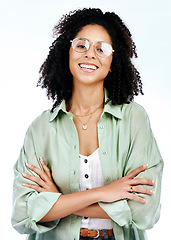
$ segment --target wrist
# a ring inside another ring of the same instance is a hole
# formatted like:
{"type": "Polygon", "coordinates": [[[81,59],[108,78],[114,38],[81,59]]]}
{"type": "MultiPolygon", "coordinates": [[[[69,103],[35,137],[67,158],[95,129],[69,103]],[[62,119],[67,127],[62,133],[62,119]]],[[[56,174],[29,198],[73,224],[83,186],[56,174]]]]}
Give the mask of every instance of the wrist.
{"type": "Polygon", "coordinates": [[[98,188],[89,189],[93,191],[93,196],[95,200],[94,204],[95,203],[97,203],[101,201],[102,201],[103,197],[103,193],[104,195],[103,190],[103,186],[101,187],[96,187],[98,188]]]}

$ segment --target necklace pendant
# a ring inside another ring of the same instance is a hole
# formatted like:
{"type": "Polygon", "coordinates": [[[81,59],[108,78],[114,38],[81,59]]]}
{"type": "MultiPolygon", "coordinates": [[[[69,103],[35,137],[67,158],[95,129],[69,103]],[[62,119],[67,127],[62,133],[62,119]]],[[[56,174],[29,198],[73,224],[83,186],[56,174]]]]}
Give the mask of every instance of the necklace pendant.
{"type": "Polygon", "coordinates": [[[85,124],[83,124],[82,127],[83,130],[87,130],[87,125],[85,124]]]}

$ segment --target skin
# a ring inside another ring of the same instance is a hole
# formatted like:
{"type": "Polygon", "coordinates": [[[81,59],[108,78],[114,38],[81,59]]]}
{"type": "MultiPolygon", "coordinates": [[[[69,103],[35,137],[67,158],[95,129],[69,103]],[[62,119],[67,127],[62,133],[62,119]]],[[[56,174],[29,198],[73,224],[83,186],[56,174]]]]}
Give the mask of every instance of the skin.
{"type": "MultiPolygon", "coordinates": [[[[105,58],[97,57],[92,44],[88,51],[81,53],[75,52],[70,46],[69,55],[70,70],[73,76],[73,90],[72,97],[67,105],[67,109],[72,113],[80,115],[85,115],[90,113],[97,109],[89,120],[89,116],[82,117],[82,122],[86,123],[88,120],[88,128],[86,131],[82,129],[82,125],[76,116],[72,116],[77,130],[79,139],[80,153],[87,156],[94,152],[99,147],[98,143],[97,124],[100,117],[103,111],[103,105],[99,106],[103,102],[104,96],[103,86],[104,80],[108,73],[109,73],[113,55],[105,58]],[[96,70],[87,70],[80,67],[82,63],[98,66],[96,70]]],[[[107,185],[96,188],[65,195],[61,195],[58,200],[44,217],[39,222],[47,222],[62,218],[71,214],[95,218],[101,218],[108,219],[109,217],[98,204],[98,202],[114,202],[123,199],[129,199],[143,203],[146,203],[145,199],[130,192],[131,185],[133,188],[133,192],[151,195],[154,192],[138,185],[149,185],[153,186],[155,182],[149,179],[138,178],[134,179],[138,174],[147,169],[147,165],[143,165],[129,173],[129,174],[107,185]]],[[[59,192],[57,187],[52,178],[50,171],[41,157],[40,162],[43,168],[43,170],[29,164],[27,167],[36,173],[40,176],[36,177],[23,173],[23,177],[28,179],[38,184],[39,185],[24,184],[24,186],[35,190],[38,192],[59,192]]],[[[95,43],[99,41],[103,41],[111,44],[111,38],[105,29],[98,25],[87,25],[78,33],[76,37],[82,37],[86,38],[91,42],[95,43]]]]}
{"type": "MultiPolygon", "coordinates": [[[[70,70],[73,76],[73,90],[72,97],[70,103],[72,106],[72,112],[79,115],[85,115],[93,111],[103,102],[104,98],[104,93],[103,89],[104,79],[108,74],[110,70],[113,54],[105,58],[102,58],[97,55],[94,50],[94,46],[90,45],[89,51],[83,53],[79,53],[73,50],[72,46],[69,51],[69,62],[70,70]],[[92,64],[98,67],[96,70],[89,72],[88,70],[80,68],[80,63],[92,64]]],[[[88,156],[93,152],[99,147],[98,143],[97,124],[100,117],[103,111],[103,104],[92,116],[90,121],[88,123],[88,129],[83,132],[82,129],[82,125],[78,119],[74,116],[73,120],[76,126],[79,140],[80,154],[88,156]]],[[[78,33],[76,37],[87,38],[91,42],[95,43],[99,41],[103,41],[111,45],[111,39],[109,35],[106,30],[102,27],[98,25],[87,25],[78,33]]],[[[89,116],[80,118],[84,124],[89,120],[89,116]]]]}
{"type": "MultiPolygon", "coordinates": [[[[97,56],[94,50],[94,45],[91,44],[89,49],[88,51],[83,53],[79,53],[73,50],[71,46],[69,53],[69,64],[70,70],[73,76],[73,80],[74,86],[81,87],[86,87],[90,88],[97,86],[97,84],[103,86],[104,79],[107,75],[110,69],[111,64],[113,56],[112,53],[109,57],[103,58],[97,56]],[[92,71],[82,68],[79,66],[81,63],[90,64],[97,66],[96,70],[92,71]]],[[[88,25],[84,27],[83,27],[81,31],[78,33],[76,37],[79,37],[86,38],[91,42],[95,43],[99,41],[103,41],[111,45],[112,45],[110,36],[104,28],[98,25],[88,25]]]]}

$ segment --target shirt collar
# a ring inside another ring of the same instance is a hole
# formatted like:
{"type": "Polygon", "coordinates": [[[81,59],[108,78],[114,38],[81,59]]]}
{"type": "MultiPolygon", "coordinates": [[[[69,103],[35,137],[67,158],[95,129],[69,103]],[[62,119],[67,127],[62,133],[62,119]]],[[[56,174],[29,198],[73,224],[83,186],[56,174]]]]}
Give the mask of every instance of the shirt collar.
{"type": "Polygon", "coordinates": [[[67,114],[73,116],[71,114],[66,111],[66,104],[64,99],[60,104],[60,105],[55,108],[50,117],[50,122],[51,122],[56,118],[60,111],[61,111],[67,114]]]}
{"type": "MultiPolygon", "coordinates": [[[[119,119],[122,119],[122,106],[124,105],[113,105],[111,104],[111,100],[108,99],[108,94],[106,89],[104,89],[105,95],[105,103],[106,103],[105,105],[103,115],[105,112],[110,114],[119,119]]],[[[64,99],[59,106],[55,108],[53,112],[50,117],[50,122],[51,122],[56,118],[60,111],[61,111],[71,116],[72,116],[72,114],[67,112],[66,109],[66,103],[64,99]]]]}
{"type": "Polygon", "coordinates": [[[111,100],[108,99],[108,93],[106,89],[104,89],[105,93],[105,103],[106,103],[105,105],[103,114],[106,112],[110,114],[119,119],[122,119],[123,114],[122,111],[122,106],[124,105],[112,105],[111,100]]]}

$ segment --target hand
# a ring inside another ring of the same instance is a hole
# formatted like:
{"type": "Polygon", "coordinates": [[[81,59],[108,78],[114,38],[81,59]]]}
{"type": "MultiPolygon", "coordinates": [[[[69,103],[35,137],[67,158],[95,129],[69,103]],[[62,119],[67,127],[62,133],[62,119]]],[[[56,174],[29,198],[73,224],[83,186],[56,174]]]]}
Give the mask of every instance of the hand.
{"type": "Polygon", "coordinates": [[[59,192],[52,178],[51,173],[49,169],[46,165],[43,159],[41,158],[40,157],[40,162],[43,168],[43,170],[40,169],[32,165],[28,164],[27,165],[28,168],[33,171],[39,175],[39,177],[37,177],[24,173],[23,172],[23,177],[32,181],[33,182],[38,184],[38,187],[37,185],[27,184],[23,184],[24,186],[35,190],[40,193],[41,192],[55,192],[59,193],[59,192]]]}
{"type": "Polygon", "coordinates": [[[141,193],[151,195],[153,194],[153,191],[149,189],[143,187],[137,186],[140,185],[149,185],[153,186],[156,182],[149,179],[139,178],[134,179],[137,175],[147,169],[147,165],[144,165],[132,171],[124,177],[121,178],[107,185],[100,188],[99,189],[102,197],[101,201],[104,202],[112,202],[117,201],[123,199],[129,199],[144,203],[147,201],[145,199],[133,193],[141,193]]]}

